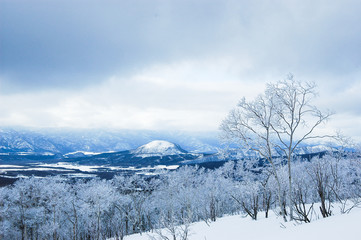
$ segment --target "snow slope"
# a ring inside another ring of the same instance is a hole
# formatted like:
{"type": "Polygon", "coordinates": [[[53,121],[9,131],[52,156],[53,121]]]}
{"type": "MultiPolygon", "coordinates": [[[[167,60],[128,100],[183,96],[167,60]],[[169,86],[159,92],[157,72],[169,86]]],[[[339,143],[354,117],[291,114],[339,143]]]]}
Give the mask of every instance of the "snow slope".
{"type": "MultiPolygon", "coordinates": [[[[270,240],[318,240],[322,239],[333,240],[345,239],[350,240],[361,240],[361,208],[351,210],[350,214],[337,215],[324,219],[319,219],[307,224],[294,225],[296,223],[283,223],[281,218],[277,218],[273,213],[268,219],[262,218],[259,220],[255,221],[248,217],[231,216],[218,219],[209,226],[203,222],[194,223],[190,227],[190,235],[189,240],[237,240],[241,239],[252,240],[261,240],[265,239],[270,240]]],[[[125,237],[125,240],[146,240],[153,236],[158,239],[156,234],[152,233],[143,233],[142,235],[136,234],[125,237]]]]}

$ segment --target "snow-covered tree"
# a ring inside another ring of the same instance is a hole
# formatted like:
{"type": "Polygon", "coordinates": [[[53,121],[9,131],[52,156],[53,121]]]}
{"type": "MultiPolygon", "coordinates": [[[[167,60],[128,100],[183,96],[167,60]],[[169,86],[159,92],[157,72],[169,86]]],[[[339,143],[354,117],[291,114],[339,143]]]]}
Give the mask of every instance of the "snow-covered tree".
{"type": "Polygon", "coordinates": [[[226,139],[239,143],[241,147],[258,153],[260,157],[264,158],[271,164],[278,186],[278,201],[280,206],[282,199],[280,182],[278,179],[274,156],[280,154],[287,159],[288,171],[288,179],[289,189],[288,202],[290,218],[292,220],[293,216],[292,197],[292,177],[291,166],[296,148],[303,142],[312,139],[326,137],[315,134],[315,130],[330,117],[331,113],[328,112],[324,113],[314,106],[312,101],[316,95],[316,87],[314,83],[296,81],[291,73],[286,80],[268,84],[264,93],[259,95],[252,101],[248,101],[244,98],[240,101],[237,107],[231,111],[225,120],[221,123],[221,129],[226,139]]]}

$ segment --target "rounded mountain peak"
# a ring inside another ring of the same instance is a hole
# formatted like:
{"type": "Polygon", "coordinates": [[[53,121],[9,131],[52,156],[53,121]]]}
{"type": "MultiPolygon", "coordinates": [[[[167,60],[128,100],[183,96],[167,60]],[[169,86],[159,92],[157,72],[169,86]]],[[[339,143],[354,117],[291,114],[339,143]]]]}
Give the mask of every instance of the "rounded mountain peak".
{"type": "Polygon", "coordinates": [[[187,153],[187,152],[178,145],[167,141],[161,140],[156,140],[150,142],[135,149],[133,153],[137,154],[158,155],[175,155],[187,153]]]}

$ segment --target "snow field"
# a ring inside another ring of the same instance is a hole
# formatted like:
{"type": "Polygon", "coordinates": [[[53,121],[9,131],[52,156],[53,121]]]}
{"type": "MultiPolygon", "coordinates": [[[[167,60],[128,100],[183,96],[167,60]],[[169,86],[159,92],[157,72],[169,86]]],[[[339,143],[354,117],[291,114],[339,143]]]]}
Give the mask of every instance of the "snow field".
{"type": "MultiPolygon", "coordinates": [[[[204,222],[191,223],[189,240],[261,240],[265,239],[270,240],[321,240],[325,239],[330,240],[361,240],[361,208],[355,208],[348,214],[340,214],[325,218],[318,219],[308,223],[298,224],[294,222],[290,222],[284,223],[280,217],[276,217],[274,213],[270,213],[270,217],[266,219],[263,213],[260,213],[261,218],[255,221],[248,217],[243,217],[239,215],[223,217],[218,219],[208,225],[204,222]]],[[[137,234],[126,236],[124,240],[148,240],[153,238],[162,239],[155,233],[149,233],[137,234]]]]}

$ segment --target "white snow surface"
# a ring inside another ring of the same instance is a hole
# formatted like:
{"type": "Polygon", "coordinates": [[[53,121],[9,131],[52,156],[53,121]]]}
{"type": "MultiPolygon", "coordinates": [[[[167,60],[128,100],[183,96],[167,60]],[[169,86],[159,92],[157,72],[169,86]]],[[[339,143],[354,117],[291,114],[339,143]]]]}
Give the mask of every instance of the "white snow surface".
{"type": "Polygon", "coordinates": [[[51,164],[39,164],[40,167],[58,168],[62,168],[75,170],[79,170],[85,172],[95,172],[100,168],[103,166],[93,166],[81,165],[77,165],[69,163],[63,162],[57,162],[59,163],[51,164]]]}
{"type": "Polygon", "coordinates": [[[100,152],[96,152],[80,151],[74,151],[76,152],[71,152],[63,155],[67,158],[72,157],[87,156],[92,156],[96,155],[101,154],[100,152]]]}
{"type": "Polygon", "coordinates": [[[172,155],[176,155],[180,154],[185,153],[185,151],[175,144],[167,141],[161,140],[157,140],[150,142],[147,144],[143,145],[132,151],[133,154],[144,156],[157,156],[172,155]]]}
{"type": "Polygon", "coordinates": [[[165,169],[170,170],[174,170],[178,168],[180,166],[178,165],[157,165],[153,167],[147,166],[149,167],[143,167],[137,168],[132,166],[130,167],[112,167],[114,166],[107,167],[105,168],[109,168],[111,170],[123,170],[136,171],[153,170],[161,170],[165,169]]]}
{"type": "MultiPolygon", "coordinates": [[[[200,222],[191,224],[189,240],[237,240],[241,239],[254,240],[315,240],[325,239],[330,240],[337,240],[341,239],[354,240],[361,240],[361,227],[360,223],[361,217],[361,209],[357,208],[352,210],[349,214],[337,215],[322,219],[315,220],[310,223],[298,224],[291,222],[284,223],[281,218],[277,217],[272,213],[267,219],[262,216],[256,222],[249,217],[242,217],[238,215],[219,218],[216,222],[212,222],[209,226],[204,222],[200,222]]],[[[159,239],[156,233],[143,233],[142,235],[138,234],[131,235],[124,238],[126,240],[147,240],[152,238],[159,239]]]]}

